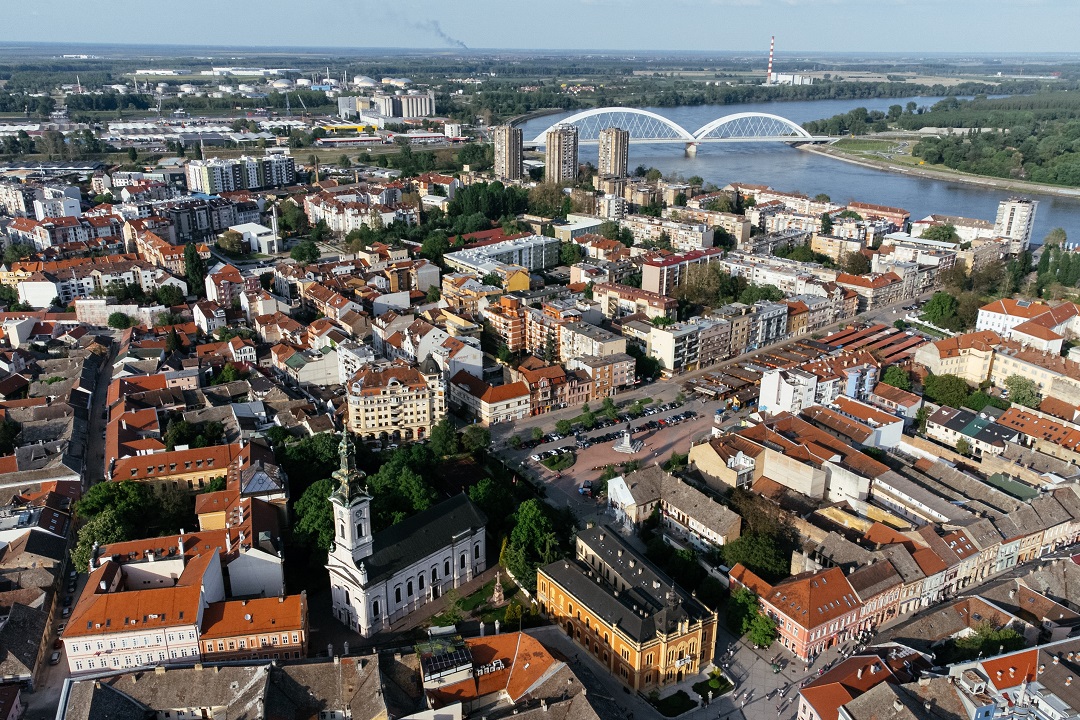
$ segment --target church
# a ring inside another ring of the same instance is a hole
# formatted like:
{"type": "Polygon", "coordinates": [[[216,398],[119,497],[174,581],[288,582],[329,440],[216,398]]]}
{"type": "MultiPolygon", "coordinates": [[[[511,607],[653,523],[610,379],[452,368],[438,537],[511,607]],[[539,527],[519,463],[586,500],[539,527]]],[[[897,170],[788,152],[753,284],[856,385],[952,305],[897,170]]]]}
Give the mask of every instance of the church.
{"type": "Polygon", "coordinates": [[[334,512],[335,535],[326,566],[330,577],[334,615],[342,623],[366,637],[385,629],[425,604],[470,581],[486,569],[485,516],[464,493],[449,499],[375,534],[371,531],[371,496],[368,492],[365,474],[356,468],[350,432],[345,430],[339,448],[341,466],[332,475],[338,485],[329,499],[334,512]]]}

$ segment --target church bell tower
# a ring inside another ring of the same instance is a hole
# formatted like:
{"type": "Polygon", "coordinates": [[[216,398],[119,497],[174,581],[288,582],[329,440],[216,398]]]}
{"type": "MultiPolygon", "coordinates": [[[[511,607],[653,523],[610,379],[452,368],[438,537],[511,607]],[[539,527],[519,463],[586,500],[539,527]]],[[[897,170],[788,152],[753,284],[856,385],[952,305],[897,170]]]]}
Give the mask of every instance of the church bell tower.
{"type": "Polygon", "coordinates": [[[370,505],[372,499],[367,490],[366,474],[356,468],[350,432],[345,428],[339,447],[340,467],[331,475],[338,485],[330,498],[334,513],[334,541],[330,552],[339,559],[354,565],[372,554],[371,510],[370,505]]]}

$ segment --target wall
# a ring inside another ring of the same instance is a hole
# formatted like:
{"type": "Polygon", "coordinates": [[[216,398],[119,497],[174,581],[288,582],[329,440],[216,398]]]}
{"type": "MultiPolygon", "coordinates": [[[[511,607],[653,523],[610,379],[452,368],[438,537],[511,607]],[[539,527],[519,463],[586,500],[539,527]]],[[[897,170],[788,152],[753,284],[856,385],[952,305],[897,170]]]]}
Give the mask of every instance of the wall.
{"type": "Polygon", "coordinates": [[[249,595],[267,597],[279,596],[285,592],[282,563],[281,559],[262,550],[252,548],[240,554],[227,565],[230,582],[231,596],[244,596],[249,595]]]}
{"type": "Polygon", "coordinates": [[[121,312],[135,319],[140,324],[153,327],[155,318],[168,309],[161,305],[142,307],[131,305],[108,304],[107,299],[87,298],[74,301],[78,322],[90,325],[107,326],[109,315],[115,312],[121,312]]]}

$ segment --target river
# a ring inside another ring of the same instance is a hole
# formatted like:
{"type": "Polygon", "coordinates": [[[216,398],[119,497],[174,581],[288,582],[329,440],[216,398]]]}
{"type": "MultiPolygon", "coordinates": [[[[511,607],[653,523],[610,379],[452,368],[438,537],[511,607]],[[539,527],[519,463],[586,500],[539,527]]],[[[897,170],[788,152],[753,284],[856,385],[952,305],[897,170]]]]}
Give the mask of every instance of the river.
{"type": "MultiPolygon", "coordinates": [[[[919,178],[864,167],[799,150],[780,143],[700,144],[696,156],[688,156],[681,145],[630,145],[630,167],[644,165],[688,177],[696,175],[721,187],[730,182],[766,184],[778,190],[797,191],[812,195],[825,192],[836,202],[855,200],[905,208],[915,220],[934,213],[984,219],[994,222],[998,202],[1017,193],[934,179],[919,178]]],[[[886,111],[890,105],[912,101],[928,107],[941,98],[906,97],[900,98],[832,100],[646,108],[671,119],[692,133],[712,120],[732,113],[757,111],[775,114],[800,123],[844,113],[858,107],[886,111]]],[[[1064,227],[1072,241],[1080,240],[1080,199],[1030,193],[1024,195],[1039,201],[1032,240],[1039,244],[1051,228],[1064,227]]],[[[574,113],[567,112],[530,119],[521,125],[525,140],[531,140],[550,125],[574,113]]],[[[596,145],[585,145],[580,154],[582,161],[596,162],[596,145]]]]}

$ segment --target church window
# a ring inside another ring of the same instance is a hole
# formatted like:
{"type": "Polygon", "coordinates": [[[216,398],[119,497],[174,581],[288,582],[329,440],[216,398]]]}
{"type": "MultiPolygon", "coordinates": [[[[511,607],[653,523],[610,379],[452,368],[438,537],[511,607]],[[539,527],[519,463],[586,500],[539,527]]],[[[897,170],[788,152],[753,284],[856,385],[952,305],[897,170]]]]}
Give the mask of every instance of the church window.
{"type": "Polygon", "coordinates": [[[420,574],[417,579],[418,579],[418,586],[421,591],[425,589],[425,578],[423,574],[420,574]]]}
{"type": "Polygon", "coordinates": [[[431,573],[431,581],[433,585],[438,583],[437,569],[436,568],[432,568],[431,573]]]}
{"type": "Polygon", "coordinates": [[[411,598],[414,594],[414,590],[413,581],[409,580],[407,583],[407,596],[411,598]]]}
{"type": "Polygon", "coordinates": [[[479,559],[480,557],[480,546],[478,542],[474,547],[474,559],[479,559]]]}
{"type": "Polygon", "coordinates": [[[356,525],[356,536],[360,538],[364,537],[363,524],[358,522],[356,525]]]}
{"type": "Polygon", "coordinates": [[[344,539],[346,535],[345,534],[345,526],[343,523],[339,525],[339,533],[340,537],[344,539]]]}
{"type": "Polygon", "coordinates": [[[459,565],[460,569],[464,569],[466,565],[466,553],[461,553],[459,560],[459,565]]]}
{"type": "Polygon", "coordinates": [[[395,601],[396,603],[400,603],[402,598],[401,592],[401,588],[400,586],[396,588],[395,589],[395,601]]]}
{"type": "Polygon", "coordinates": [[[378,619],[380,613],[379,600],[374,600],[372,606],[372,615],[374,619],[378,619]]]}
{"type": "Polygon", "coordinates": [[[450,562],[448,559],[444,564],[444,576],[449,576],[451,572],[450,567],[450,562]]]}

